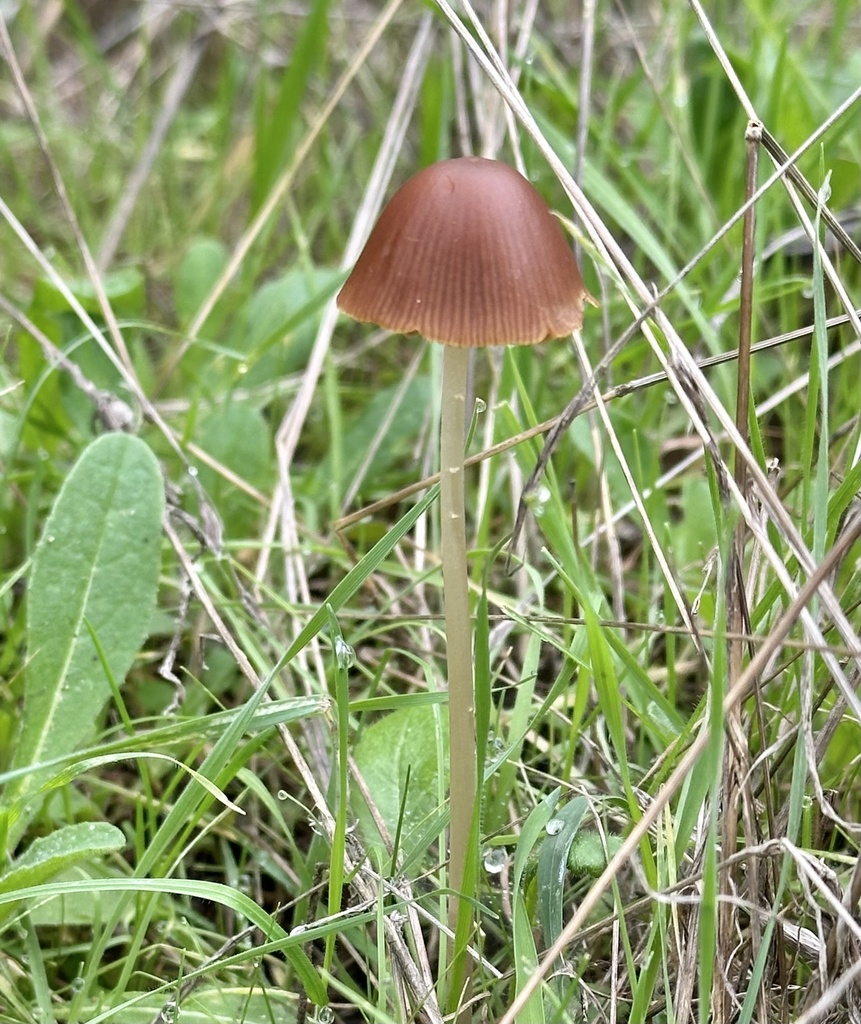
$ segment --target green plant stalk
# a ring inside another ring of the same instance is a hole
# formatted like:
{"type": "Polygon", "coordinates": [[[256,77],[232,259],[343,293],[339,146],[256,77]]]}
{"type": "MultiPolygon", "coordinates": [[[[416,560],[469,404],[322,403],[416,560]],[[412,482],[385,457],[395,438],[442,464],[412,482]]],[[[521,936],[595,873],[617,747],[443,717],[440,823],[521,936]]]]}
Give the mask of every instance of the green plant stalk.
{"type": "MultiPolygon", "coordinates": [[[[466,435],[466,398],[469,349],[445,346],[443,357],[440,444],[441,494],[441,543],[449,698],[450,788],[450,888],[468,898],[450,897],[448,909],[448,925],[454,932],[462,909],[471,913],[470,893],[462,892],[470,850],[470,837],[477,794],[477,763],[472,652],[466,547],[464,484],[464,459],[466,435]]],[[[468,980],[469,958],[455,947],[452,960],[450,1001],[456,1005],[468,980]]]]}
{"type": "MultiPolygon", "coordinates": [[[[349,799],[348,786],[349,693],[348,672],[339,653],[339,645],[344,643],[336,615],[331,605],[326,605],[329,618],[329,626],[333,647],[338,752],[337,767],[337,807],[334,830],[331,841],[331,853],[328,900],[328,912],[331,917],[340,911],[344,885],[344,860],[346,851],[347,807],[349,799]]],[[[331,971],[337,933],[331,932],[326,938],[323,968],[327,972],[331,971]]]]}

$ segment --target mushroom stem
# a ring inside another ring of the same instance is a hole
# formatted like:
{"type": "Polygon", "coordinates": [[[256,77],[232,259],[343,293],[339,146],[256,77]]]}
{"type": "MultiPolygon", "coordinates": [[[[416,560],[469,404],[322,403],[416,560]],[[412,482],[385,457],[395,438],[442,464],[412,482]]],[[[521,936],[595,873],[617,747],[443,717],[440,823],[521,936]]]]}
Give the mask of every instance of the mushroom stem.
{"type": "MultiPolygon", "coordinates": [[[[466,437],[466,399],[469,352],[467,348],[444,346],[443,355],[440,449],[441,489],[441,546],[449,699],[450,791],[450,887],[457,892],[463,892],[477,792],[477,763],[474,698],[472,638],[467,573],[464,488],[464,457],[466,437]]],[[[457,896],[449,900],[448,924],[455,931],[461,903],[457,896]]],[[[456,1001],[460,993],[452,993],[452,999],[456,1001]]]]}

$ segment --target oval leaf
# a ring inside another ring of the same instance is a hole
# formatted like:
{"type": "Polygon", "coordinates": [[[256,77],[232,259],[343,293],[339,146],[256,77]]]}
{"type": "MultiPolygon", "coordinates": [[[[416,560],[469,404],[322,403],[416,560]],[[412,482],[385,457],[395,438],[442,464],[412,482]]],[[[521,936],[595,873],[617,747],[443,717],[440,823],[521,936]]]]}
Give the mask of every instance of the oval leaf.
{"type": "MultiPolygon", "coordinates": [[[[22,721],[12,767],[30,767],[72,751],[94,735],[98,715],[111,694],[111,686],[91,632],[98,639],[108,671],[115,681],[122,683],[146,635],[155,609],[160,563],[160,531],[164,503],[163,484],[157,461],[148,447],[136,437],[110,433],[97,439],[85,450],[60,491],[34,555],[28,599],[28,646],[30,657],[25,683],[22,721]]],[[[13,782],[7,797],[20,797],[44,782],[44,773],[33,771],[13,782]]]]}
{"type": "MultiPolygon", "coordinates": [[[[60,873],[73,867],[121,849],[127,844],[122,832],[110,823],[94,822],[66,826],[49,835],[35,839],[31,845],[0,877],[0,893],[10,893],[46,882],[60,873]]],[[[14,910],[16,903],[0,907],[0,920],[4,919],[14,910]]]]}
{"type": "MultiPolygon", "coordinates": [[[[438,731],[442,730],[445,743],[445,724],[434,706],[404,707],[387,715],[365,729],[356,747],[355,758],[371,796],[391,836],[395,835],[402,814],[402,848],[407,858],[413,852],[417,836],[422,835],[421,826],[439,805],[438,731]]],[[[366,842],[375,853],[382,853],[382,843],[371,816],[363,801],[356,800],[356,809],[366,842]]]]}

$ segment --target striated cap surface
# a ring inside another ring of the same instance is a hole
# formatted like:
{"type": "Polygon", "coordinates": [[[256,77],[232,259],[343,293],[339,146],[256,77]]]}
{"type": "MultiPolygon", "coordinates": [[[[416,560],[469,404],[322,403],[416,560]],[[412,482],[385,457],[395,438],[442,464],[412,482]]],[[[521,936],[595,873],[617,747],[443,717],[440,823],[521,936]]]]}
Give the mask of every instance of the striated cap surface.
{"type": "Polygon", "coordinates": [[[405,183],[383,210],[353,270],[336,299],[340,310],[357,320],[373,323],[397,333],[417,332],[431,340],[459,346],[492,346],[535,343],[568,334],[581,326],[584,301],[591,301],[564,233],[536,188],[514,169],[502,162],[467,156],[432,164],[405,183]]]}

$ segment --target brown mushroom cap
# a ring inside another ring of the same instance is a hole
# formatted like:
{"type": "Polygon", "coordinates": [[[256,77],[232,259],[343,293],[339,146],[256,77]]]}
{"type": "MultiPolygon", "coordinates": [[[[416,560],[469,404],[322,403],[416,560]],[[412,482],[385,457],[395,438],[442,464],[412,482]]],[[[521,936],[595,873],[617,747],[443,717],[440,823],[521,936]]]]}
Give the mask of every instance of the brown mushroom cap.
{"type": "Polygon", "coordinates": [[[566,238],[538,191],[512,167],[494,160],[466,157],[434,163],[406,182],[383,210],[353,270],[336,299],[339,308],[354,319],[375,324],[398,333],[418,332],[428,339],[459,346],[488,346],[535,343],[568,334],[581,326],[584,301],[591,301],[566,238]]]}

